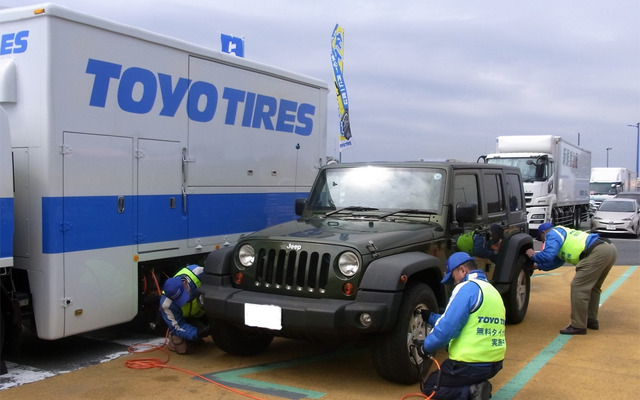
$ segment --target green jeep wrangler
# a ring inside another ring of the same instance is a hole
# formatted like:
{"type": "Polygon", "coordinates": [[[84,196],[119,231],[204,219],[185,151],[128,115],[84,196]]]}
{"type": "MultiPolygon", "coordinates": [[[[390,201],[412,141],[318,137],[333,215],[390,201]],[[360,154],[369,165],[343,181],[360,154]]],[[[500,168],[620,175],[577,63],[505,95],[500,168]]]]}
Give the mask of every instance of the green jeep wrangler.
{"type": "Polygon", "coordinates": [[[274,336],[338,341],[370,339],[373,363],[380,376],[392,382],[415,383],[421,378],[417,365],[425,363],[423,371],[427,371],[431,361],[416,357],[411,350],[414,339],[423,340],[431,329],[416,311],[422,309],[441,311],[446,305],[452,288],[441,285],[447,256],[459,250],[457,238],[473,232],[473,243],[483,242],[491,224],[499,225],[505,234],[494,258],[475,258],[504,298],[508,323],[518,323],[525,317],[529,301],[531,266],[525,251],[533,246],[528,230],[520,171],[516,168],[489,164],[446,162],[326,164],[320,171],[307,199],[297,199],[295,206],[298,219],[244,236],[235,246],[211,252],[206,260],[201,290],[206,311],[212,322],[212,338],[221,349],[231,354],[250,355],[266,350],[274,336]]]}

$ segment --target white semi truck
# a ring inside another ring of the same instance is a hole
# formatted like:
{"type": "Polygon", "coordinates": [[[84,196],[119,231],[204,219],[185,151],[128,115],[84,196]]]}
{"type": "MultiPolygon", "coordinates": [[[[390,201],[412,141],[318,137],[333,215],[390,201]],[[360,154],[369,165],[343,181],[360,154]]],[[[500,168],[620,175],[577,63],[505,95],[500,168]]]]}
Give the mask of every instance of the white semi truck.
{"type": "Polygon", "coordinates": [[[589,180],[591,168],[591,153],[566,141],[562,137],[549,135],[516,135],[512,136],[498,136],[496,152],[483,157],[486,162],[507,165],[516,166],[521,169],[526,200],[527,216],[530,232],[535,233],[539,225],[545,222],[579,227],[582,221],[586,220],[589,210],[589,180]]]}
{"type": "Polygon", "coordinates": [[[597,167],[591,169],[590,182],[590,195],[591,211],[595,211],[606,198],[613,197],[619,193],[625,191],[636,191],[637,187],[637,178],[635,172],[626,168],[612,167],[597,167]]]}
{"type": "Polygon", "coordinates": [[[6,174],[13,156],[13,176],[2,175],[2,270],[2,328],[8,339],[19,340],[20,322],[26,316],[39,338],[52,340],[130,321],[138,315],[156,312],[163,279],[187,264],[202,262],[208,253],[237,241],[242,235],[295,217],[294,199],[307,194],[326,155],[326,112],[328,85],[324,82],[167,37],[48,4],[0,10],[0,120],[2,173],[6,174]],[[10,129],[10,142],[3,136],[10,129]],[[15,215],[15,230],[10,219],[15,215]]]}

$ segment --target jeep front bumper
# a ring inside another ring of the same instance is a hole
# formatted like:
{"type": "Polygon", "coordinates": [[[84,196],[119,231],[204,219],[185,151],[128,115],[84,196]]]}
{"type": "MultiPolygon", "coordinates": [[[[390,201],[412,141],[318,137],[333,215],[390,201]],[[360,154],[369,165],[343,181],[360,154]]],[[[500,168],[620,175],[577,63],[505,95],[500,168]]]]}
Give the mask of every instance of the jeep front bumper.
{"type": "MultiPolygon", "coordinates": [[[[276,306],[269,309],[270,313],[274,310],[279,313],[281,329],[280,334],[285,335],[297,333],[318,333],[330,335],[347,336],[385,331],[391,329],[400,305],[403,292],[389,292],[361,291],[356,295],[354,300],[318,299],[248,291],[232,287],[230,283],[221,284],[228,279],[217,277],[218,284],[203,283],[199,290],[204,296],[204,307],[209,318],[226,320],[245,325],[248,314],[255,307],[245,307],[245,305],[263,305],[276,306]]],[[[269,323],[264,326],[250,325],[257,327],[271,329],[275,335],[279,334],[269,323]]]]}

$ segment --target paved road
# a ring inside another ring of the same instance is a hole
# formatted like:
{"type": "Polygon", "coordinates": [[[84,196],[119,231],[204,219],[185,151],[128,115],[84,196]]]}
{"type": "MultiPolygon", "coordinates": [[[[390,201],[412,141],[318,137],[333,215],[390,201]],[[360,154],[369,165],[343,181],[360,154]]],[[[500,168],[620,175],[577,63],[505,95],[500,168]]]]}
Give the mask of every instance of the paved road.
{"type": "MultiPolygon", "coordinates": [[[[172,368],[182,368],[223,383],[262,399],[301,399],[305,398],[338,399],[353,398],[399,399],[405,394],[418,391],[417,385],[406,386],[391,384],[378,378],[369,359],[366,343],[345,345],[339,348],[328,348],[303,342],[279,339],[264,353],[255,357],[236,357],[223,353],[209,339],[194,354],[186,356],[171,355],[165,368],[134,370],[124,365],[127,360],[143,357],[155,357],[165,360],[168,356],[161,352],[129,355],[127,348],[134,343],[162,343],[162,338],[129,333],[121,329],[109,329],[52,342],[28,338],[22,357],[9,364],[10,373],[0,377],[0,396],[4,399],[127,399],[131,398],[152,399],[182,396],[223,399],[241,399],[241,395],[219,387],[172,368]]],[[[529,311],[523,323],[507,327],[508,348],[504,369],[493,379],[494,399],[588,399],[609,398],[615,389],[617,398],[636,398],[640,386],[638,333],[640,328],[640,241],[632,239],[613,239],[619,250],[619,259],[605,283],[600,319],[601,329],[584,336],[572,337],[558,334],[558,330],[569,323],[569,284],[573,275],[573,268],[565,267],[547,273],[537,272],[532,276],[532,293],[529,311]]]]}

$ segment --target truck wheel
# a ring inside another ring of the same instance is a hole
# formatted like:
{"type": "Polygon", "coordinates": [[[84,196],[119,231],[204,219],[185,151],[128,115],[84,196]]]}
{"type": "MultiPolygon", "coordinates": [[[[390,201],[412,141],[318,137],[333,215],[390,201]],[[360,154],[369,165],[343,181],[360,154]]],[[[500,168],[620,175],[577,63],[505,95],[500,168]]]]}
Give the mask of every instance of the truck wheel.
{"type": "Polygon", "coordinates": [[[579,230],[581,225],[582,220],[581,213],[581,207],[579,206],[575,206],[574,208],[574,212],[573,223],[574,229],[579,230]]]}
{"type": "Polygon", "coordinates": [[[395,383],[412,384],[418,382],[428,371],[432,364],[432,360],[424,360],[414,353],[415,361],[411,354],[414,339],[424,340],[427,334],[431,332],[431,327],[423,320],[421,314],[415,315],[415,310],[426,309],[437,312],[437,303],[434,293],[428,285],[421,283],[410,283],[405,289],[395,325],[393,330],[377,336],[372,348],[372,358],[375,369],[382,378],[395,383]]]}
{"type": "Polygon", "coordinates": [[[269,346],[273,339],[273,335],[264,330],[245,328],[241,328],[236,325],[225,320],[216,319],[212,322],[211,335],[216,345],[225,352],[236,355],[247,356],[258,354],[263,351],[269,346]]]}
{"type": "Polygon", "coordinates": [[[524,318],[527,312],[530,294],[530,275],[525,268],[526,258],[524,255],[520,255],[514,265],[514,269],[510,284],[510,288],[503,296],[506,312],[506,322],[509,324],[516,324],[521,322],[524,318]]]}

